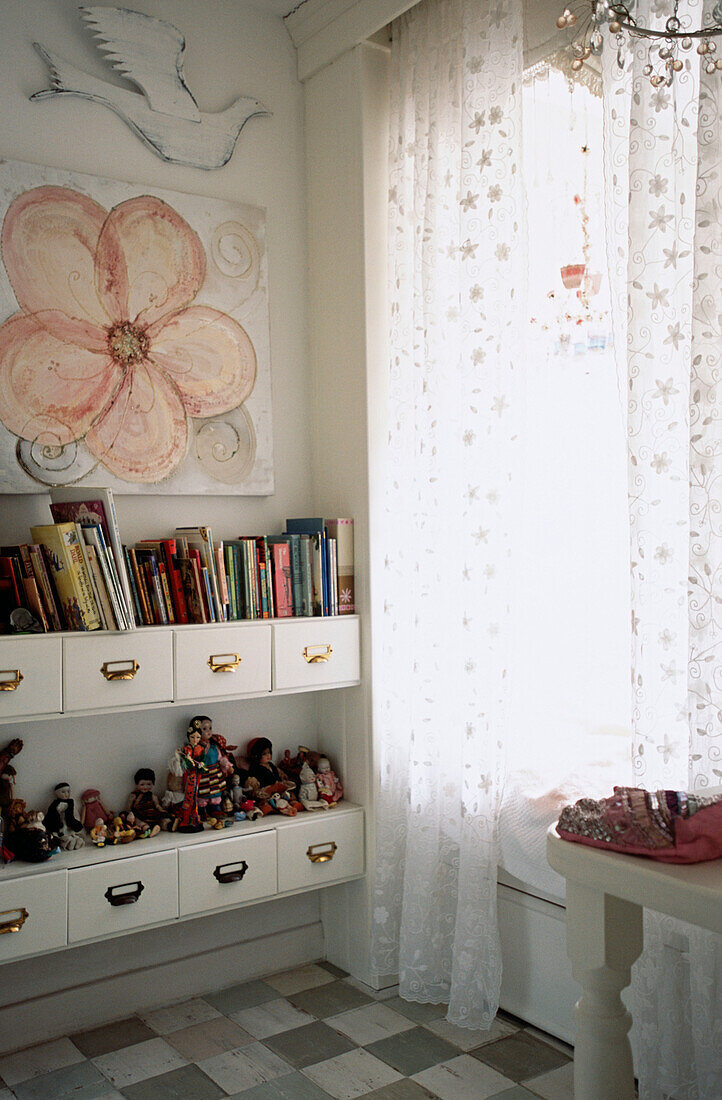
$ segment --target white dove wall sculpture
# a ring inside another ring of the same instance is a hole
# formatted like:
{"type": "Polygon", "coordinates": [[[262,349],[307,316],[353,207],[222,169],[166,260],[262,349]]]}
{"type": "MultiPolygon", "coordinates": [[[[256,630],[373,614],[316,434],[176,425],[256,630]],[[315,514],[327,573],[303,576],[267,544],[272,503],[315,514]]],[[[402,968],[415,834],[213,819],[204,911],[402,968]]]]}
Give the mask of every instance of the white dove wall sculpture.
{"type": "Polygon", "coordinates": [[[30,98],[35,101],[57,96],[77,96],[103,105],[111,109],[130,126],[147,145],[166,161],[208,170],[222,167],[230,158],[241,130],[249,118],[272,114],[253,97],[240,97],[226,109],[217,113],[202,112],[185,82],[183,70],[185,40],[178,28],[162,20],[126,8],[81,6],[79,10],[98,41],[97,45],[115,69],[139,88],[143,94],[129,91],[85,73],[38,43],[33,44],[50,69],[50,88],[34,93],[30,98]]]}

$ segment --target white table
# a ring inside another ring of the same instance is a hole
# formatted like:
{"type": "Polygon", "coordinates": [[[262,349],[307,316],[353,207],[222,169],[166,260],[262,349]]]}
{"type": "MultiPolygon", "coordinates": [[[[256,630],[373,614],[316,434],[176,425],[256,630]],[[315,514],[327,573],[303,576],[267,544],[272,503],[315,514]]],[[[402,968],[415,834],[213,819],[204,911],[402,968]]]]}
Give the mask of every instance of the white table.
{"type": "Polygon", "coordinates": [[[567,880],[567,949],[575,978],[582,987],[582,995],[575,1007],[576,1033],[574,1071],[574,1100],[634,1100],[634,1077],[628,1033],[633,1022],[619,995],[630,982],[630,970],[643,947],[643,908],[650,908],[722,934],[722,860],[690,865],[671,865],[561,840],[552,825],[547,834],[547,856],[549,864],[567,880]]]}

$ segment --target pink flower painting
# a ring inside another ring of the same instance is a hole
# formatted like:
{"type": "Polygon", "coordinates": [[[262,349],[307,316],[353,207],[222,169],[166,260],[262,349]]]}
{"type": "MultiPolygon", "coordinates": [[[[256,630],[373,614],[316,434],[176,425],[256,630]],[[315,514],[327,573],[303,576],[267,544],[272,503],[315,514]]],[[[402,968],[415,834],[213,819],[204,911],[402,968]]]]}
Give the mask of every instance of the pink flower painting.
{"type": "Polygon", "coordinates": [[[240,407],[253,391],[257,372],[256,353],[247,331],[228,313],[198,301],[206,275],[206,251],[196,231],[168,202],[146,195],[130,198],[109,209],[71,187],[46,185],[23,191],[7,206],[0,241],[2,259],[18,308],[0,327],[0,422],[17,438],[52,450],[81,442],[106,471],[130,485],[153,485],[172,475],[187,454],[194,418],[214,418],[240,407]]]}

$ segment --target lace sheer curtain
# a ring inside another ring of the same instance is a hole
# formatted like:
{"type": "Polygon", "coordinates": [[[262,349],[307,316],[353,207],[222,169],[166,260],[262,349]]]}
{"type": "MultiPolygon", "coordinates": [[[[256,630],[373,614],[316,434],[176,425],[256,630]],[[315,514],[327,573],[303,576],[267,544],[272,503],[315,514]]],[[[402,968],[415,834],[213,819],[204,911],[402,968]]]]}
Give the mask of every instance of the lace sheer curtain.
{"type": "MultiPolygon", "coordinates": [[[[604,69],[611,266],[614,278],[615,345],[628,394],[628,442],[631,542],[634,763],[636,782],[649,788],[701,789],[722,783],[722,414],[719,385],[722,342],[722,193],[720,185],[720,128],[722,84],[717,73],[708,75],[695,52],[670,87],[653,88],[642,71],[648,60],[644,43],[638,43],[621,73],[613,49],[607,52],[604,69]]],[[[722,1086],[722,946],[718,937],[648,913],[645,920],[646,950],[635,970],[635,1047],[641,1099],[718,1100],[722,1086]]],[[[645,0],[636,16],[663,24],[672,7],[664,0],[645,0]]],[[[679,14],[698,23],[712,11],[713,0],[691,0],[679,14]]]]}
{"type": "Polygon", "coordinates": [[[410,1000],[449,1004],[449,1020],[470,1027],[489,1028],[497,1010],[501,965],[496,920],[497,819],[508,682],[511,498],[518,338],[523,324],[525,258],[520,169],[522,60],[521,0],[425,0],[393,27],[389,218],[392,349],[389,402],[388,473],[381,524],[386,554],[382,657],[374,686],[383,702],[379,741],[380,779],[372,960],[378,973],[398,973],[401,995],[410,1000]]]}

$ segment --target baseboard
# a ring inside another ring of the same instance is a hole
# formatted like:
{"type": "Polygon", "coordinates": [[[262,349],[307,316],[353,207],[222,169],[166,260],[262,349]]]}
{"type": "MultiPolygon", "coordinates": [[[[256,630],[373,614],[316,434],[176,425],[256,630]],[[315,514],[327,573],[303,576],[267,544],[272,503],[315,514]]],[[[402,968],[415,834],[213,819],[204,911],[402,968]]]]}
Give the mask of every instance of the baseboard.
{"type": "MultiPolygon", "coordinates": [[[[0,1050],[2,1054],[127,1017],[137,1012],[146,1011],[319,959],[324,955],[323,929],[319,919],[311,923],[176,959],[127,971],[0,1007],[0,1050]]],[[[123,951],[122,940],[118,944],[118,950],[123,951]]]]}

